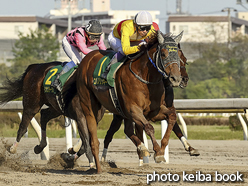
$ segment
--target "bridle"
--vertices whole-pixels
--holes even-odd
[[[161,48],[166,48],[169,52],[168,46],[171,46],[167,44],[177,44],[174,42],[165,42],[162,44],[158,44],[157,48],[153,55],[153,57],[155,60],[155,62],[153,61],[149,55],[148,50],[147,48],[146,53],[149,60],[152,64],[164,78],[168,78],[169,76],[166,74],[165,69],[170,65],[174,63],[178,64],[178,67],[181,68],[180,66],[180,62],[178,58],[179,58],[177,50],[178,52],[178,46],[176,51],[172,51],[177,54],[177,56],[174,54],[172,52],[170,57],[170,51],[169,54],[164,60],[162,60],[161,53]],[[133,61],[134,63],[134,59],[133,58],[130,62],[129,67],[130,70],[134,76],[142,82],[146,84],[157,84],[161,82],[162,80],[162,79],[156,82],[150,82],[145,80],[136,74],[131,68],[131,65]],[[165,60],[164,65],[161,63]],[[164,70],[162,70],[160,66],[163,66],[163,69]]]

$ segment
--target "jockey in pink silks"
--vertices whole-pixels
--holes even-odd
[[[67,63],[63,68],[62,70],[56,78],[50,85],[59,91],[61,91],[61,85],[60,87],[61,82],[59,80],[60,76],[64,74],[70,70],[70,69],[76,65],[80,64],[85,55],[92,51],[92,49],[87,48],[96,45],[98,46],[100,50],[106,50],[106,47],[103,41],[102,32],[102,27],[99,21],[97,20],[90,20],[88,24],[86,26],[82,27],[78,27],[72,30],[64,37],[62,41],[62,45],[64,50],[67,55],[72,61]]]

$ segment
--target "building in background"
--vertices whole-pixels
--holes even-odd
[[[30,16],[0,16],[0,26],[1,30],[0,35],[0,63],[5,63],[14,56],[11,51],[15,41],[18,37],[18,33],[19,31],[25,34],[29,33],[29,29],[37,29],[44,23],[57,37],[60,42],[68,31],[69,23],[71,19],[71,27],[73,28],[87,24],[90,19],[99,19],[103,27],[103,35],[105,39],[117,23],[125,19],[133,19],[136,14],[139,10],[111,10],[110,6],[111,0],[90,0],[90,9],[87,9],[79,5],[79,0],[75,0],[71,1],[67,0],[56,0],[58,7],[50,11],[48,15],[44,17]],[[231,17],[229,13],[227,16],[212,15],[206,16],[196,16],[186,12],[182,12],[182,0],[177,0],[175,13],[168,12],[168,19],[166,22],[166,33],[179,34],[183,29],[184,33],[181,42],[183,50],[189,61],[192,61],[198,57],[199,57],[194,50],[193,52],[187,43],[196,43],[201,42],[206,43],[216,41],[214,42],[223,43],[230,42],[231,38],[237,34],[248,35],[248,12],[237,12],[235,17]],[[153,20],[159,24],[159,20],[156,16],[160,15],[160,11],[154,11],[146,10],[151,13]],[[59,60],[69,60],[61,48],[59,55]],[[108,46],[106,39],[105,44]]]
[[[238,34],[248,34],[248,21],[234,17],[230,17],[231,31],[229,35],[229,20],[228,16],[189,16],[179,15],[173,16],[173,15],[169,17],[167,23],[167,28],[166,32],[177,33],[184,31],[183,39],[180,41],[185,42],[201,42],[205,43],[212,42],[224,43],[228,42],[228,37],[232,37]]]
[[[59,4],[59,8],[50,10],[49,14],[45,17],[29,16],[0,16],[0,26],[1,30],[0,35],[0,63],[5,63],[9,66],[8,59],[13,59],[13,55],[11,51],[16,39],[18,39],[18,32],[22,32],[25,36],[29,33],[29,29],[35,30],[44,24],[48,27],[53,34],[57,36],[58,40],[61,41],[68,31],[70,17],[71,19],[71,28],[73,28],[87,24],[89,20],[94,19],[99,19],[103,26],[103,34],[105,41],[106,46],[108,46],[107,40],[106,40],[113,27],[119,22],[124,19],[133,19],[136,14],[139,10],[126,11],[122,10],[110,10],[110,0],[91,0],[91,6],[90,10],[83,8],[79,8],[78,0],[68,1],[70,0],[60,0]],[[64,61],[69,60],[61,46],[61,49],[58,58],[59,60]],[[161,13],[158,11],[152,11],[147,10],[152,14],[153,20],[159,24],[159,20],[155,17]]]
[[[68,20],[68,14],[72,14],[71,15],[72,22],[77,23],[83,25],[87,24],[89,20],[94,19],[98,19],[104,27],[112,29],[116,24],[125,19],[133,19],[134,17],[140,10],[111,10],[110,7],[110,0],[91,0],[91,6],[90,10],[86,9],[78,9],[78,0],[68,1],[70,0],[61,0],[61,8],[59,9],[50,10],[48,17],[51,19],[64,20]],[[160,13],[160,11],[146,10],[152,15],[153,21],[159,24],[159,20],[157,17]]]
[[[35,30],[41,27],[41,25],[46,25],[53,34],[53,35],[57,36],[58,40],[62,41],[63,37],[67,34],[68,30],[68,21],[62,20],[52,19],[34,16],[1,16],[0,19],[0,26],[1,30],[0,35],[0,63],[4,63],[9,66],[12,63],[8,63],[8,59],[12,59],[14,57],[11,51],[12,51],[12,46],[13,48],[15,42],[18,38],[18,33],[21,32],[25,35],[29,34],[31,28],[31,30]],[[68,60],[68,59],[61,46],[61,49],[58,55],[60,61],[61,60]],[[111,31],[111,29],[107,28],[103,28],[104,35],[108,35]],[[73,22],[71,26],[74,28],[81,26],[81,24],[78,24]]]

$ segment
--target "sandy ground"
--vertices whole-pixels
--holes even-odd
[[[73,168],[64,168],[64,163],[60,158],[59,154],[66,151],[66,147],[65,138],[49,138],[50,148],[50,161],[41,160],[39,155],[34,154],[33,150],[34,146],[38,144],[38,138],[23,138],[19,144],[17,154],[9,154],[5,149],[5,145],[14,142],[14,138],[2,138],[0,144],[0,186],[24,186],[33,185],[38,186],[42,185],[47,186],[90,185],[96,185],[100,186],[113,185],[117,186],[122,185],[140,186],[147,185],[147,180],[153,180],[156,173],[156,181],[150,182],[150,185],[216,185],[248,185],[248,141],[227,141],[193,140],[189,141],[194,148],[198,149],[201,155],[197,157],[191,157],[184,149],[179,140],[170,140],[169,147],[169,163],[158,164],[154,163],[152,146],[149,141],[149,150],[151,154],[149,161],[150,163],[140,167],[135,147],[129,139],[114,139],[110,145],[107,157],[108,163],[102,163],[103,174],[96,174],[96,169],[89,169],[87,160],[85,155],[80,157]],[[233,181],[216,181],[216,170],[218,174],[217,178],[231,179]],[[103,140],[100,138],[100,157],[103,147]],[[75,144],[77,139],[73,139]]]

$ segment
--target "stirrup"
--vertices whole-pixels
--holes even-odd
[[[66,112],[64,110],[65,106],[64,101],[60,92],[58,92],[55,97],[56,97],[57,102],[59,107],[63,114],[64,113]]]
[[[106,80],[107,80],[107,75],[109,71],[110,70],[105,70],[101,75],[100,77]]]
[[[51,84],[51,88],[52,87],[59,91],[60,93],[62,91],[61,87],[61,83],[60,83],[59,79],[55,79]]]

